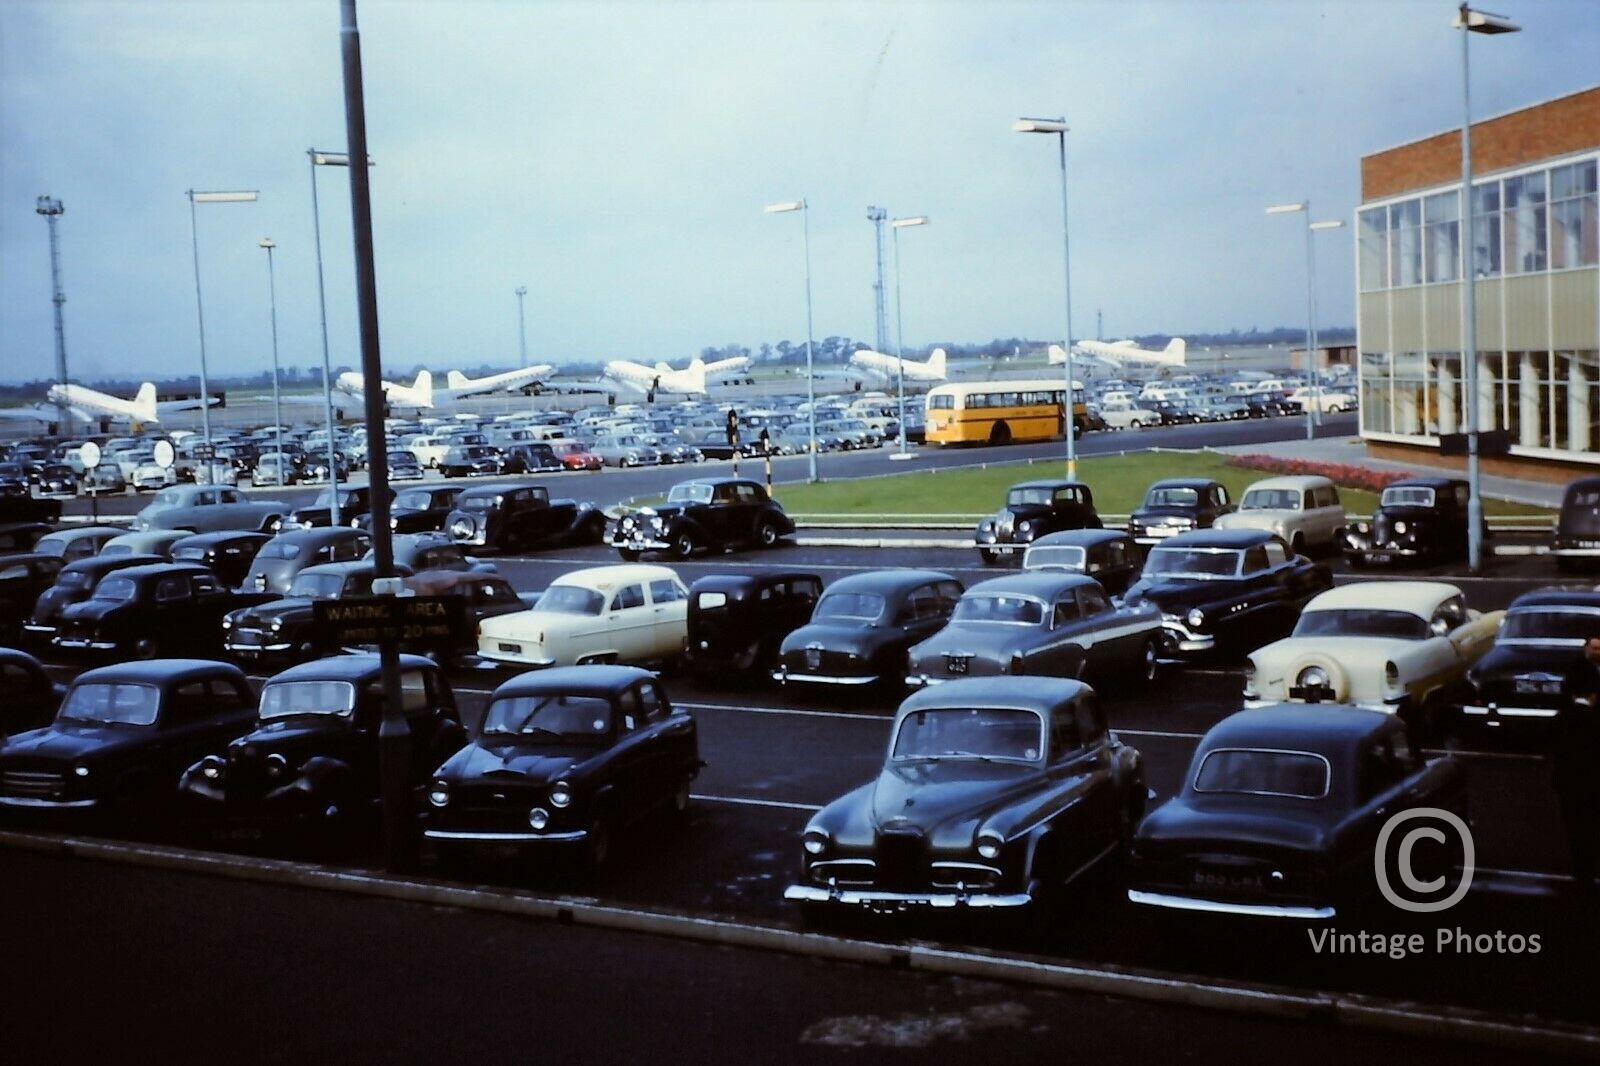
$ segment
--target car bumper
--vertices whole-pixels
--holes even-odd
[[[643,551],[666,551],[672,546],[663,539],[649,537],[633,536],[613,540],[612,545],[620,550]]]
[[[0,795],[0,808],[44,810],[92,809],[100,804],[97,799],[57,800],[35,797],[13,796]]]
[[[589,836],[586,830],[558,832],[502,832],[440,829],[430,827],[422,833],[425,839],[453,843],[479,843],[489,845],[520,844],[569,843],[584,841]]]
[[[1195,527],[1152,527],[1130,532],[1136,543],[1147,546],[1156,545],[1173,536],[1194,531]]]
[[[1247,696],[1242,703],[1243,709],[1258,709],[1280,706],[1286,703],[1301,704],[1312,706],[1325,703],[1331,703],[1389,714],[1396,714],[1407,697],[1402,696],[1391,699],[1380,699],[1349,697],[1339,701],[1334,695],[1320,694],[1316,700],[1308,700],[1295,689],[1291,689],[1288,695],[1275,697]]]
[[[830,685],[851,687],[873,685],[881,680],[880,675],[828,675],[792,672],[786,667],[780,667],[771,673],[773,679],[781,684],[792,682]]]
[[[1280,918],[1294,920],[1329,920],[1336,917],[1336,908],[1329,906],[1228,902],[1130,889],[1127,898],[1135,903],[1168,909],[1246,917]]]
[[[1514,719],[1518,720],[1541,719],[1547,720],[1556,718],[1560,712],[1557,708],[1508,706],[1493,704],[1482,705],[1474,704],[1462,704],[1461,709],[1462,714],[1471,718],[1484,719],[1486,724],[1498,724],[1497,719]]]
[[[242,658],[251,659],[266,655],[280,655],[286,653],[292,649],[294,645],[290,642],[276,642],[268,644],[238,644],[224,641],[223,648],[226,653]]]
[[[109,641],[99,641],[82,638],[71,638],[57,637],[51,642],[56,646],[65,650],[92,651],[114,651],[120,647],[119,642]]]
[[[1163,659],[1169,661],[1178,660],[1185,657],[1202,655],[1215,649],[1218,640],[1214,634],[1197,632],[1184,625],[1166,622],[1161,626],[1160,641],[1160,649]]]
[[[477,658],[493,666],[511,666],[535,669],[549,668],[556,665],[557,661],[553,656],[535,655],[529,652],[498,647],[491,649],[484,648],[481,644],[475,654]]]
[[[1033,902],[1033,896],[1027,892],[998,894],[949,892],[897,892],[845,889],[808,885],[791,885],[785,890],[784,899],[794,902],[832,904],[889,913],[928,909],[1001,909],[1027,906]]]

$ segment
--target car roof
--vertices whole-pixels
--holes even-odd
[[[55,542],[74,540],[98,536],[116,536],[128,532],[125,527],[103,526],[87,526],[57,529],[40,537],[40,541],[49,540]]]
[[[26,652],[17,649],[6,647],[0,647],[0,662],[4,662],[28,667],[36,671],[43,670],[37,658]]]
[[[266,681],[267,685],[287,681],[320,680],[344,680],[361,683],[378,675],[381,668],[380,656],[375,653],[360,653],[347,655],[334,655],[299,664],[282,671]],[[399,658],[399,666],[403,669],[420,668],[437,670],[437,664],[423,656],[403,653]]]
[[[1448,598],[1462,594],[1462,590],[1453,584],[1429,581],[1366,581],[1337,586],[1314,597],[1305,607],[1304,611],[1357,608],[1387,608],[1408,609],[1420,614],[1430,614],[1439,603]]]
[[[198,563],[189,561],[162,561],[125,568],[119,575],[136,580],[144,578],[170,575],[199,574],[215,576],[210,568]]]
[[[1007,492],[1025,488],[1044,488],[1051,489],[1069,487],[1087,487],[1084,482],[1074,479],[1035,479],[1012,484]]]
[[[657,581],[668,578],[676,579],[677,575],[671,568],[659,565],[635,563],[624,563],[592,567],[571,571],[554,579],[550,585],[572,585],[604,591],[610,591],[625,584]]]
[[[690,587],[691,594],[706,591],[719,591],[731,593],[741,593],[797,579],[821,581],[820,575],[803,571],[763,571],[755,574],[714,574],[699,578]]]
[[[1201,750],[1236,747],[1301,750],[1323,753],[1353,753],[1395,718],[1387,713],[1336,704],[1287,703],[1236,712],[1210,729],[1201,741]]]
[[[1173,478],[1157,480],[1148,487],[1147,492],[1163,488],[1206,488],[1219,483],[1211,479],[1201,478]]]
[[[1412,477],[1390,482],[1384,489],[1402,487],[1414,487],[1443,488],[1460,486],[1464,487],[1468,485],[1467,481],[1463,479],[1440,477]]]
[[[1252,483],[1246,487],[1245,492],[1261,489],[1303,489],[1333,485],[1331,479],[1318,475],[1285,475],[1266,478]]]
[[[62,572],[84,573],[108,572],[159,563],[168,562],[159,555],[136,553],[117,556],[96,556],[72,561],[62,568]]]
[[[364,539],[370,536],[364,531],[344,526],[316,527],[286,531],[278,534],[274,539],[298,545],[312,544],[318,545],[346,540]]]
[[[940,571],[909,569],[881,569],[853,574],[837,580],[826,589],[828,596],[836,592],[891,592],[907,590],[920,585],[935,581],[956,581],[951,575]]]
[[[310,575],[333,574],[344,576],[353,573],[376,569],[376,562],[372,560],[346,560],[334,562],[317,564],[303,568],[296,577]]]
[[[118,682],[141,683],[180,682],[222,674],[243,684],[246,680],[243,671],[235,665],[215,660],[178,658],[137,661],[103,666],[81,673],[73,684]]]
[[[1508,610],[1513,611],[1524,608],[1561,606],[1600,609],[1600,590],[1589,590],[1551,588],[1537,590],[1518,596],[1510,603]]]
[[[474,484],[462,490],[457,500],[466,497],[485,497],[509,493],[522,489],[537,489],[549,492],[545,486],[523,482],[491,482]]]
[[[220,530],[207,532],[186,534],[181,541],[174,541],[174,547],[189,547],[199,545],[206,545],[237,540],[251,540],[263,543],[273,538],[271,534],[254,531],[232,530]]]
[[[907,698],[899,707],[897,718],[920,710],[955,708],[966,709],[987,707],[1029,709],[1048,715],[1057,707],[1090,691],[1089,686],[1079,680],[1025,675],[962,679],[924,688]]]
[[[1255,546],[1273,540],[1282,540],[1270,531],[1258,529],[1213,529],[1195,530],[1174,535],[1156,543],[1152,548],[1175,547],[1208,547],[1241,549]]]
[[[1131,540],[1131,535],[1124,530],[1116,529],[1074,529],[1049,534],[1033,541],[1030,547],[1075,545],[1082,546],[1105,543],[1121,540]]]
[[[655,677],[655,673],[635,667],[618,665],[557,666],[546,670],[524,672],[508,680],[495,689],[491,699],[522,695],[553,694],[608,696],[624,690],[641,680]]]
[[[715,486],[731,484],[746,484],[759,486],[759,483],[747,478],[719,477],[699,477],[675,483],[672,488],[676,489],[688,485],[702,485]]]
[[[1034,596],[1044,599],[1049,599],[1079,587],[1099,587],[1099,581],[1085,574],[1060,571],[1025,571],[985,580],[968,587],[963,598],[984,594],[990,595],[1011,593]]]

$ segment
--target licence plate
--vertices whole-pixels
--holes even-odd
[[[521,644],[507,643],[502,642],[497,644],[497,649],[502,652],[513,653],[519,654],[522,650]]]
[[[1209,869],[1201,867],[1194,870],[1191,881],[1196,887],[1213,888],[1263,888],[1263,879],[1260,874],[1247,874],[1227,870]]]
[[[1555,680],[1547,680],[1518,678],[1515,682],[1515,692],[1522,694],[1558,694],[1560,690],[1560,682]]]

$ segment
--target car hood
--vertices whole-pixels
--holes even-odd
[[[43,622],[59,617],[65,608],[73,604],[84,602],[90,594],[86,590],[68,589],[57,586],[52,586],[41,593],[38,597],[33,615],[34,620]]]
[[[1191,796],[1177,796],[1148,816],[1139,826],[1134,845],[1142,851],[1154,849],[1170,852],[1200,850],[1226,853],[1232,848],[1310,851],[1323,849],[1337,817],[1329,801],[1294,800],[1272,797],[1226,796]]]
[[[550,785],[595,753],[594,746],[552,743],[535,744],[521,739],[491,736],[465,747],[450,758],[440,769],[440,775],[458,783],[503,781],[512,786]]]
[[[1033,775],[1036,768],[1022,764],[985,762],[969,759],[937,761],[929,760],[886,767],[875,781],[868,796],[871,824],[876,829],[915,828],[927,833],[941,827],[951,827],[963,822],[975,822]]]
[[[354,734],[353,724],[350,719],[335,715],[297,715],[262,723],[249,733],[230,743],[230,752],[240,753],[248,746],[258,754],[285,753],[325,746],[332,740],[345,738]]]
[[[157,732],[153,727],[67,722],[58,722],[45,728],[19,734],[6,739],[0,753],[0,762],[13,757],[69,762],[86,757],[102,757],[147,743],[155,738]]]
[[[234,612],[228,616],[235,625],[257,623],[269,623],[274,620],[289,621],[311,620],[313,610],[313,601],[305,598],[282,598]]]
[[[954,622],[911,649],[911,659],[916,661],[926,658],[937,658],[949,653],[971,654],[982,659],[1005,662],[1015,652],[1037,645],[1046,632],[1037,626],[1010,625],[1006,624]]]
[[[1526,644],[1497,642],[1477,663],[1473,674],[1483,677],[1533,672],[1557,673],[1564,674],[1580,663],[1584,658],[1581,646],[1561,647],[1539,642]]]
[[[1200,520],[1192,508],[1173,506],[1160,506],[1156,507],[1142,507],[1131,514],[1130,519],[1134,521],[1149,522],[1177,517],[1190,519],[1199,524]]]
[[[124,606],[124,602],[90,598],[64,607],[60,617],[65,621],[96,621]]]
[[[1195,606],[1203,606],[1226,594],[1233,584],[1233,580],[1225,578],[1201,579],[1187,579],[1163,577],[1153,581],[1140,580],[1129,588],[1123,600],[1131,607],[1144,602],[1149,602],[1167,613],[1177,613]]]

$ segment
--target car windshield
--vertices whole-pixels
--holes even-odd
[[[1380,507],[1407,507],[1432,508],[1435,504],[1435,490],[1431,488],[1411,486],[1385,488],[1381,496]]]
[[[866,621],[876,620],[883,612],[885,604],[884,597],[876,594],[844,592],[829,592],[819,601],[813,615],[813,619],[854,619]]]
[[[1144,577],[1180,577],[1201,578],[1230,577],[1238,572],[1242,553],[1231,549],[1217,549],[1166,547],[1159,546],[1152,549],[1143,569]]]
[[[1570,490],[1566,503],[1566,507],[1591,508],[1600,507],[1600,488],[1577,488]]]
[[[353,713],[356,693],[354,683],[338,680],[270,681],[261,692],[259,716],[262,721],[300,715],[317,715],[350,717]]]
[[[1012,506],[1025,505],[1049,505],[1052,499],[1053,491],[1045,486],[1035,488],[1016,488],[1008,491],[1007,504]]]
[[[1600,632],[1600,612],[1547,607],[1535,609],[1527,608],[1512,610],[1506,616],[1497,639],[1538,639],[1582,644],[1590,637]]]
[[[604,597],[601,592],[581,586],[571,585],[551,585],[538,600],[537,611],[583,615],[599,615],[604,604]]]
[[[91,683],[77,685],[70,691],[58,713],[58,720],[141,726],[153,725],[156,721],[160,702],[160,691],[153,685],[129,683]]]
[[[1348,608],[1308,611],[1302,614],[1293,631],[1293,637],[1324,636],[1351,637],[1373,637],[1404,640],[1423,640],[1431,635],[1427,621],[1415,614],[1404,611],[1361,608]]]
[[[1301,494],[1299,490],[1289,489],[1254,489],[1245,493],[1240,504],[1240,510],[1300,510]]]
[[[395,509],[416,510],[428,510],[432,505],[432,498],[430,493],[426,491],[412,491],[400,493],[395,499]]]
[[[669,491],[668,503],[710,503],[713,493],[713,486],[705,484],[683,484],[675,486]]]
[[[295,577],[288,592],[289,597],[312,599],[330,599],[338,596],[344,587],[345,577],[342,573],[313,573],[303,572]]]
[[[1194,788],[1196,792],[1277,796],[1306,799],[1317,799],[1327,795],[1329,784],[1329,765],[1323,757],[1307,752],[1258,749],[1217,749],[1206,754],[1195,777]]]
[[[58,573],[55,583],[56,587],[70,591],[79,591],[88,590],[93,583],[89,574],[81,571],[64,570]]]
[[[290,560],[297,558],[301,550],[300,545],[290,542],[271,541],[264,545],[258,554],[257,559],[269,560],[273,559]]]
[[[962,597],[955,606],[952,621],[1037,625],[1041,624],[1045,616],[1043,603],[1035,599],[1013,595],[970,595]]]
[[[502,502],[502,497],[498,495],[464,495],[456,501],[455,506],[461,510],[471,512],[489,512]]]
[[[1145,499],[1144,507],[1196,507],[1199,502],[1199,491],[1193,488],[1168,487],[1152,489]]]
[[[118,602],[128,602],[135,598],[137,591],[137,585],[135,581],[129,578],[118,576],[111,576],[101,581],[94,591],[93,598],[99,600]]]
[[[1084,570],[1086,565],[1086,550],[1080,546],[1047,546],[1030,547],[1025,556],[1024,569],[1056,569],[1080,572]]]
[[[912,712],[902,719],[892,741],[890,751],[893,760],[970,759],[1039,760],[1043,751],[1043,719],[1037,712],[1014,709],[977,708],[941,708]]]
[[[561,694],[519,696],[496,699],[487,709],[482,730],[483,735],[512,735],[535,736],[552,741],[591,741],[602,738],[610,731],[612,711],[610,703],[602,698]]]

